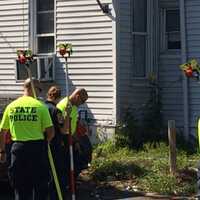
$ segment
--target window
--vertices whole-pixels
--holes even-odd
[[[181,48],[180,35],[180,23],[179,10],[166,10],[166,32],[167,48],[170,49],[179,49]]]
[[[147,48],[147,34],[148,36],[147,29],[147,7],[148,0],[133,0],[133,30],[132,34],[133,44],[133,76],[136,78],[145,78],[146,74]]]
[[[54,69],[53,64],[54,66],[54,60],[55,58],[51,56],[46,56],[42,57],[42,56],[38,58],[38,65],[40,66],[38,70],[38,78],[42,81],[47,81],[45,80],[52,81],[53,81],[54,77]]]
[[[30,38],[30,48],[36,56],[33,63],[29,66],[34,77],[38,78],[43,81],[52,81],[54,78],[54,72],[55,50],[55,0],[30,0],[30,6],[29,10],[30,14],[29,32]],[[23,80],[27,78],[27,74],[25,66],[16,61],[16,80]]]
[[[161,14],[162,12],[161,31],[162,34],[161,39],[161,47],[162,51],[171,50],[177,50],[181,48],[180,28],[180,18],[179,9],[165,9],[167,8],[163,9],[162,10]]]
[[[36,46],[37,52],[35,53],[39,54],[43,54],[54,53],[54,45],[55,47],[54,40],[54,0],[36,0],[36,18],[35,16],[36,22],[36,33],[35,35],[37,43]]]
[[[16,80],[23,80],[27,79],[28,75],[28,73],[26,69],[24,64],[20,64],[18,60],[16,60]],[[35,58],[34,60],[30,66],[29,66],[33,77],[38,78],[38,70],[37,61]]]

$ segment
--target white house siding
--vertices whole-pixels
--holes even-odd
[[[0,3],[0,97],[12,96],[21,93],[21,83],[16,83],[15,78],[15,65],[16,53],[17,49],[24,48],[28,48],[28,32],[29,34],[28,27],[28,0],[2,0]]]
[[[187,38],[187,59],[196,58],[200,63],[200,1],[196,0],[186,0],[186,22],[187,32],[186,30]],[[190,132],[194,135],[196,134],[197,120],[200,115],[200,85],[197,81],[193,80],[189,80],[189,114],[190,124],[189,122],[190,128]]]
[[[77,88],[84,87],[88,92],[89,98],[87,102],[87,105],[89,109],[89,117],[101,123],[111,124],[115,124],[115,93],[114,89],[115,85],[114,78],[115,73],[114,72],[115,68],[113,65],[113,39],[113,31],[112,26],[113,22],[111,18],[102,12],[96,1],[92,0],[67,0],[69,1],[56,0],[56,40],[57,44],[64,42],[72,43],[74,52],[68,63],[69,71],[69,79],[70,89],[77,87]],[[64,59],[60,58],[56,62],[56,81],[62,88],[64,92],[66,87],[64,69]],[[101,3],[109,3],[112,8],[112,0],[105,0]]]

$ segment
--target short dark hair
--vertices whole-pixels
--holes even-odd
[[[61,97],[61,89],[57,86],[51,86],[48,91],[47,93],[47,97],[52,98],[50,97],[54,97],[56,99]]]

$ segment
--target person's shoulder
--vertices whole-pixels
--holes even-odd
[[[66,104],[67,106],[68,101],[68,97],[65,97],[57,103],[56,107],[63,112],[65,108]]]
[[[45,104],[49,110],[53,111],[51,112],[58,110],[58,109],[54,103],[47,101],[45,101]]]
[[[68,97],[65,97],[63,98],[59,101],[57,105],[60,104],[61,104],[68,101]]]
[[[23,97],[19,97],[17,98],[8,104],[7,107],[11,107],[18,103],[21,99]]]

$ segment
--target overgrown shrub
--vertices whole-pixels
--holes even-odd
[[[149,90],[150,88],[149,98],[145,105],[137,109],[134,109],[128,108],[122,121],[118,123],[118,125],[116,129],[116,136],[115,140],[117,146],[121,146],[122,147],[127,146],[131,148],[138,149],[136,150],[143,148],[144,143],[150,142],[149,143],[151,147],[152,144],[155,148],[159,142],[162,138],[161,135],[161,131],[163,128],[163,123],[161,109],[162,107],[160,93],[160,89],[157,83],[156,84],[156,80],[152,75],[150,79],[149,77]]]

